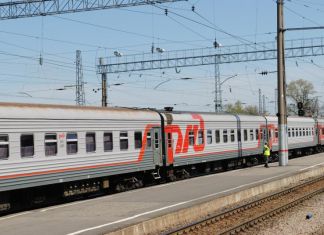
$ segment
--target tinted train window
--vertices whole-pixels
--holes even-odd
[[[291,137],[291,130],[292,129],[288,128],[288,137]]]
[[[120,150],[127,150],[128,148],[128,133],[126,132],[120,132]]]
[[[275,129],[275,138],[278,138],[278,129]]]
[[[231,129],[231,142],[235,142],[235,130],[233,129]]]
[[[76,154],[78,151],[78,140],[77,133],[67,133],[66,139],[67,143],[67,154]]]
[[[198,133],[198,144],[204,144],[204,131],[203,130],[199,130]]]
[[[142,132],[135,132],[134,137],[135,145],[135,149],[140,149],[142,146]]]
[[[215,137],[216,143],[219,143],[220,141],[220,130],[216,130],[215,133]]]
[[[20,141],[21,147],[21,157],[29,157],[34,155],[34,138],[32,134],[23,134],[25,135],[21,135]]]
[[[256,140],[260,139],[259,138],[259,129],[255,129],[256,136]]]
[[[303,136],[306,136],[305,129],[304,127],[302,132]]]
[[[212,144],[212,130],[207,130],[207,144]]]
[[[194,145],[194,133],[195,132],[191,131],[189,133],[189,145],[192,146]]]
[[[92,133],[86,133],[86,152],[95,152],[96,150],[96,142],[95,133],[91,132]]]
[[[107,132],[105,133],[104,134],[104,149],[105,153],[107,151],[112,151],[113,149],[113,134],[111,132]]]
[[[299,128],[299,136],[302,136],[302,130],[303,129]]]
[[[223,131],[223,142],[226,143],[228,142],[228,133],[226,129],[224,130]]]
[[[147,134],[147,143],[146,144],[147,148],[151,148],[152,146],[151,134],[149,131]]]
[[[8,159],[9,155],[9,139],[8,135],[0,135],[0,159]]]
[[[171,133],[169,133],[167,134],[168,140],[168,147],[171,148],[172,146],[172,140],[171,136],[172,138]]]
[[[244,129],[244,133],[243,131],[244,135],[244,141],[247,141],[248,139],[247,129]]]
[[[57,135],[54,133],[46,133],[45,136],[45,156],[55,156],[57,153]]]

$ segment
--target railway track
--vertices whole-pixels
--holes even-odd
[[[206,234],[239,234],[247,231],[252,228],[260,226],[268,220],[312,197],[316,195],[324,192],[324,176],[311,180],[298,185],[267,196],[244,205],[241,205],[223,212],[211,216],[202,220],[162,233],[164,235],[170,235],[199,234],[199,235]]]

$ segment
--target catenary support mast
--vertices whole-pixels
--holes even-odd
[[[284,4],[283,0],[277,0],[277,49],[278,85],[278,116],[279,138],[279,165],[284,166],[288,165],[288,149],[287,126],[287,117],[286,96],[286,92],[285,71],[285,64],[284,62],[285,58],[284,51],[285,53],[284,44],[284,33],[283,4]]]

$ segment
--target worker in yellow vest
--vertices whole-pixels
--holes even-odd
[[[265,142],[263,152],[265,163],[264,167],[269,168],[268,164],[270,156],[270,149],[267,143],[268,142]]]

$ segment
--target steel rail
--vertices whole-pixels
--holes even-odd
[[[214,215],[212,215],[207,218],[191,223],[187,225],[176,228],[162,233],[164,235],[180,235],[186,234],[193,231],[196,231],[203,227],[219,222],[224,219],[235,214],[251,209],[264,203],[281,197],[292,192],[302,188],[318,182],[324,180],[324,176],[320,176],[322,177],[315,178],[301,184],[299,184],[288,189],[285,189],[265,197],[243,205],[241,205],[227,211]],[[264,215],[259,216],[220,233],[221,234],[234,234],[242,231],[247,228],[252,227],[268,218],[273,216],[278,213],[290,208],[311,197],[317,194],[324,192],[324,188],[310,193],[294,201],[263,214]]]

